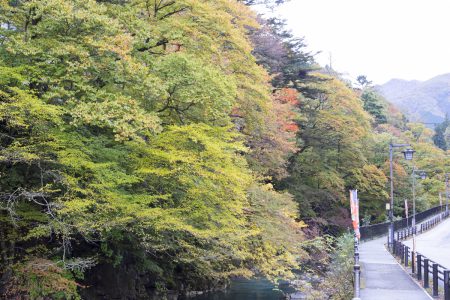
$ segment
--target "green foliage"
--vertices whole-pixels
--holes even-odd
[[[300,145],[300,149],[296,154],[290,167],[290,176],[281,186],[286,186],[300,204],[300,216],[323,225],[330,224],[341,226],[345,226],[346,219],[345,212],[341,209],[347,198],[347,191],[349,187],[368,189],[369,183],[362,183],[366,175],[376,174],[376,171],[362,168],[367,164],[367,146],[370,140],[370,117],[363,109],[362,104],[356,94],[337,79],[317,74],[317,80],[306,84],[303,88],[310,90],[310,97],[306,97],[300,100],[300,115],[298,141]],[[383,185],[383,176],[376,184]],[[379,186],[377,193],[384,194]],[[363,177],[361,170],[366,173]]]
[[[417,151],[417,167],[430,170],[430,178],[417,185],[418,210],[437,204],[443,174],[450,165],[444,152],[431,145],[432,135],[424,126],[410,123],[370,89],[366,78],[361,78],[362,95],[337,78],[319,73],[312,54],[305,51],[304,40],[293,37],[279,19],[259,20],[242,2],[252,5],[255,1],[157,0],[106,1],[80,0],[7,1],[0,0],[0,181],[0,274],[11,297],[74,299],[87,293],[81,286],[92,286],[89,292],[106,293],[109,298],[122,298],[111,291],[97,291],[96,272],[107,271],[113,281],[123,269],[131,272],[123,285],[156,292],[201,290],[223,287],[230,277],[262,275],[274,280],[295,277],[295,270],[322,267],[327,263],[332,242],[328,238],[317,238],[322,229],[340,231],[348,225],[348,189],[357,188],[360,192],[362,215],[368,216],[368,221],[381,221],[384,216],[387,176],[385,151],[390,140],[410,142]],[[396,198],[409,196],[409,166],[395,159]],[[346,236],[337,242],[336,270],[345,271]],[[334,286],[328,286],[329,293],[344,294]],[[399,216],[403,211],[397,201],[395,213]],[[279,3],[283,1],[257,1],[265,3]]]
[[[361,99],[364,104],[364,109],[373,116],[376,124],[382,124],[387,122],[386,102],[382,97],[371,88],[367,88],[369,89],[364,89],[361,95]]]
[[[323,281],[313,294],[313,299],[329,299],[338,300],[351,299],[353,292],[353,273],[354,239],[353,234],[349,233],[346,233],[336,239],[330,263],[329,270],[326,274]]]
[[[19,299],[24,294],[29,294],[29,299],[34,300],[42,299],[44,297],[54,299],[77,300],[81,299],[77,292],[77,286],[75,282],[68,273],[57,266],[51,261],[40,259],[33,259],[22,264],[18,264],[13,267],[13,273],[12,278],[7,285],[3,295],[10,299]]]
[[[229,114],[237,96],[235,80],[232,76],[227,76],[211,66],[205,65],[199,60],[184,54],[173,53],[162,58],[153,71],[157,74],[163,84],[162,87],[165,93],[161,102],[155,109],[161,116],[165,123],[174,124],[182,124],[201,121],[212,124],[219,125],[224,125],[228,124]]]
[[[91,274],[103,266],[136,270],[149,281],[143,284],[154,290],[196,290],[222,286],[233,275],[265,275],[273,279],[292,275],[292,271],[306,254],[295,243],[303,239],[301,222],[295,220],[296,206],[289,195],[261,186],[258,179],[266,174],[251,171],[247,157],[254,171],[265,164],[264,159],[272,153],[250,157],[248,146],[261,145],[267,138],[275,143],[274,167],[283,168],[287,155],[294,148],[280,121],[276,121],[266,71],[256,64],[246,32],[250,26],[257,26],[254,16],[244,5],[231,1],[86,1],[46,0],[44,1],[0,1],[1,42],[0,57],[0,171],[1,273],[12,286],[17,286],[13,293],[17,296],[75,298],[76,282],[90,285]],[[38,275],[28,261],[57,262]],[[274,238],[274,227],[286,232],[286,237]],[[283,116],[290,122],[289,106],[284,105]],[[70,272],[75,278],[63,280]]]
[[[292,269],[297,268],[302,262],[310,257],[302,246],[305,241],[305,237],[302,230],[307,224],[295,221],[297,214],[297,205],[290,195],[286,193],[282,194],[275,191],[271,185],[265,186],[252,186],[249,190],[251,204],[249,213],[251,222],[260,229],[259,236],[262,250],[258,258],[263,264],[261,272],[270,274],[271,278],[293,278]],[[273,265],[279,265],[279,268],[274,268]]]
[[[445,120],[441,123],[435,126],[435,134],[433,137],[433,141],[436,146],[444,150],[447,150],[448,148],[446,137],[445,135],[446,131],[450,124],[450,120],[449,120],[448,116],[446,116]]]

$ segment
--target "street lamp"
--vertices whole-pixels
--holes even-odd
[[[448,207],[449,193],[448,189],[449,183],[449,176],[448,176],[450,173],[445,173],[445,180],[446,196],[446,213],[448,213]]]
[[[413,212],[412,227],[414,228],[413,231],[415,230],[415,224],[416,218],[415,220],[416,212],[416,204],[415,206],[416,200],[415,186],[416,180],[416,175],[417,173],[422,180],[427,179],[426,172],[424,171],[416,169],[413,165],[412,176],[412,184],[413,202]]]
[[[388,236],[388,246],[391,251],[393,251],[394,235],[394,226],[393,215],[394,197],[393,174],[393,152],[394,148],[410,147],[410,144],[396,144],[390,143],[389,146],[390,171],[390,197],[389,214],[389,218],[390,222]],[[415,151],[410,148],[405,149],[407,150],[402,151],[406,160],[411,160],[413,157]]]
[[[413,241],[412,258],[412,262],[413,266],[414,266],[415,262],[416,252],[416,200],[415,185],[417,172],[421,179],[426,179],[426,172],[421,170],[417,170],[413,165],[412,176],[412,183],[413,203],[413,212],[412,227]],[[415,269],[414,267],[413,267],[413,273]]]
[[[412,160],[413,158],[413,156],[415,152],[413,149],[409,148],[408,148],[405,150],[401,152],[405,155],[404,156],[405,160]]]

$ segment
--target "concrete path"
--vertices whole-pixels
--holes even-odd
[[[361,300],[428,300],[433,299],[417,284],[409,276],[386,249],[384,245],[387,240],[386,236],[378,239],[367,242],[361,243],[360,248],[360,259],[362,270],[361,287]]]
[[[430,259],[442,265],[447,268],[450,268],[450,255],[449,251],[450,247],[450,219],[447,219],[426,233],[420,234],[416,236],[416,251],[420,253]],[[412,249],[412,239],[402,242],[406,245]]]

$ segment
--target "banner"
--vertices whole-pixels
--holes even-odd
[[[357,194],[357,190],[350,190],[350,204],[352,223],[355,234],[358,239],[360,239],[359,222],[359,200]]]
[[[439,194],[440,205],[442,208],[443,203],[442,205],[442,194],[440,191]]]
[[[408,200],[406,199],[404,200],[405,206],[405,215],[407,219],[409,217],[408,208]]]

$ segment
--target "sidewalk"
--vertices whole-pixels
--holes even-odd
[[[415,283],[405,271],[401,268],[397,262],[387,250],[384,245],[387,239],[385,236],[368,242],[361,243],[360,248],[360,261],[362,269],[361,284],[361,300],[428,300],[433,299],[420,287]]]

